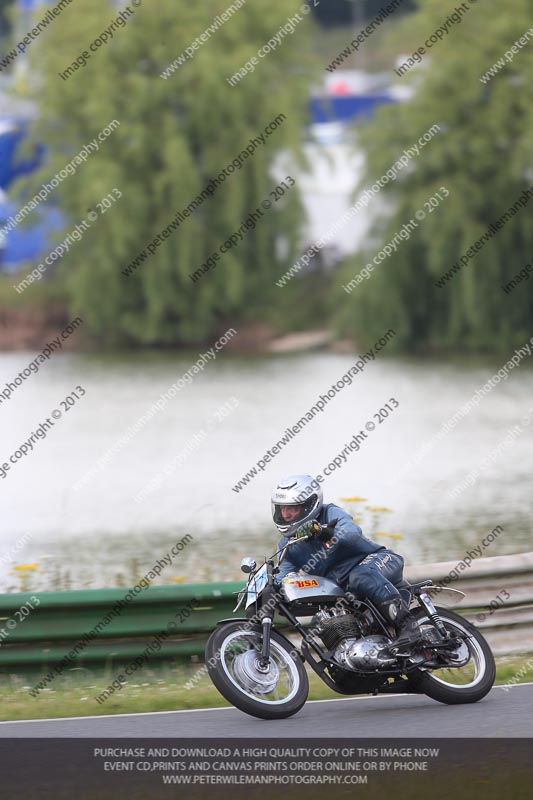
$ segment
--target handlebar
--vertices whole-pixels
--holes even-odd
[[[315,538],[319,532],[332,532],[338,522],[338,518],[332,520],[326,524],[321,524],[316,521],[312,521],[312,526],[313,530],[312,533],[305,534],[301,536],[297,536],[297,532],[290,540],[294,539],[297,541],[301,541]]]
[[[295,534],[290,538],[286,546],[288,546],[300,542],[313,539],[314,538],[313,534],[309,533],[307,534],[303,534],[299,535]]]
[[[297,543],[314,539],[317,533],[333,530],[338,521],[338,518],[332,520],[327,524],[321,524],[315,521],[313,523],[314,533],[307,533],[301,536],[293,535],[282,548],[274,553],[269,559],[265,559],[266,563],[274,558],[278,557],[278,568],[281,563],[285,555],[287,549]],[[255,571],[249,574],[251,575],[255,574]]]

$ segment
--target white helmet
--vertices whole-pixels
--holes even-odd
[[[323,505],[323,493],[319,482],[309,474],[298,474],[289,476],[279,481],[272,493],[271,502],[273,520],[280,532],[288,537],[292,536],[301,525],[318,517]],[[300,512],[297,518],[288,522],[284,520],[280,508],[287,505],[301,506]]]

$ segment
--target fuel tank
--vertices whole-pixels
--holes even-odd
[[[315,604],[319,605],[330,600],[335,600],[344,595],[344,590],[330,579],[319,576],[307,575],[306,577],[294,576],[288,576],[282,579],[282,591],[287,601],[292,604],[297,605],[301,604],[306,606]]]

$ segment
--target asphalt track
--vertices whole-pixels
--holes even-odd
[[[177,737],[181,738],[218,737],[319,737],[339,738],[343,737],[456,738],[533,737],[533,683],[524,683],[505,688],[496,686],[483,700],[473,704],[448,706],[421,695],[388,695],[348,698],[308,702],[298,714],[283,721],[265,721],[253,718],[233,708],[225,708],[68,718],[51,720],[0,722],[0,738],[53,737],[80,738],[113,737]]]

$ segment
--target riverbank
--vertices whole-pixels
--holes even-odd
[[[15,352],[25,350],[41,350],[44,343],[56,337],[59,331],[66,326],[72,317],[60,287],[52,282],[43,282],[31,287],[27,293],[18,294],[13,287],[15,277],[0,276],[0,352]],[[287,332],[268,322],[242,321],[233,320],[221,325],[221,334],[231,326],[237,328],[238,334],[226,347],[236,353],[255,354],[305,352],[328,349],[345,352],[355,350],[355,344],[335,342],[333,331],[324,329]],[[78,334],[69,341],[65,348],[75,352],[102,349],[99,345],[87,336]],[[163,351],[191,350],[190,345],[181,347],[177,344],[175,348],[154,348]],[[205,347],[210,346],[211,342],[205,342]]]
[[[71,319],[60,287],[56,284],[44,282],[33,287],[28,293],[19,294],[14,290],[15,276],[1,275],[0,280],[0,352],[15,352],[23,350],[40,350],[47,341],[55,338]],[[76,336],[69,343],[65,342],[65,349],[73,350],[81,348],[81,336]]]

